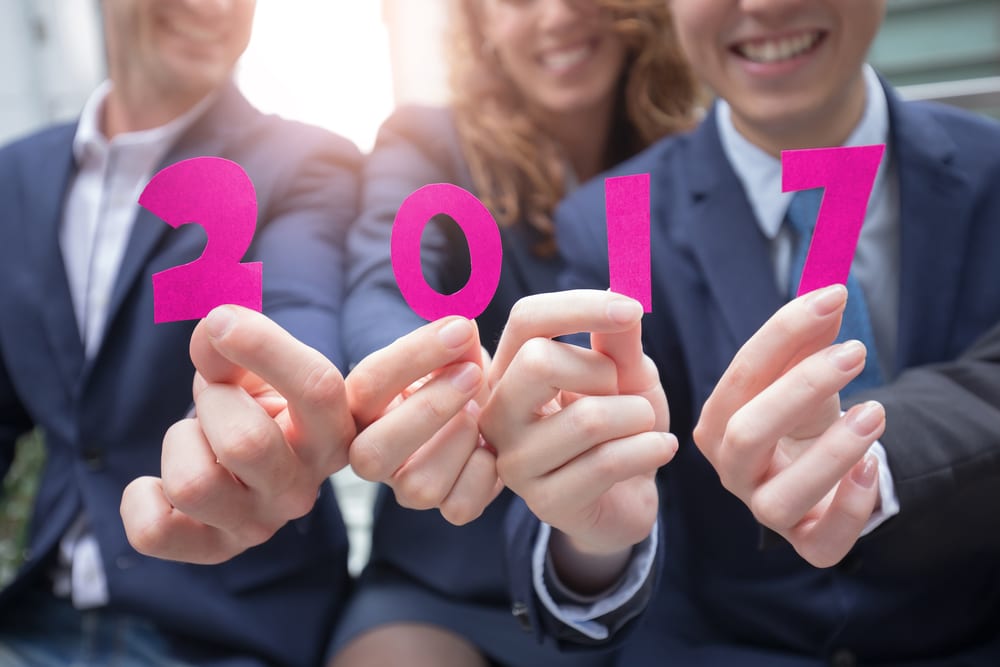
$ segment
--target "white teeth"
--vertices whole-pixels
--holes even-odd
[[[573,49],[547,53],[542,56],[542,64],[548,68],[558,70],[567,69],[585,60],[591,53],[591,46],[583,46]]]
[[[813,32],[793,37],[764,41],[750,42],[739,45],[737,49],[743,56],[752,61],[765,64],[777,62],[793,58],[804,53],[813,47],[820,37],[820,32]]]

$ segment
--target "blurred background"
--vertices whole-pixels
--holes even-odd
[[[447,0],[258,0],[253,38],[238,70],[238,85],[259,109],[325,127],[351,139],[363,150],[371,149],[378,126],[396,105],[410,103],[439,104],[447,101],[445,66],[443,59]],[[0,144],[51,122],[74,119],[90,92],[104,77],[98,0],[0,0]],[[1000,118],[1000,0],[888,0],[888,17],[871,54],[871,61],[907,98],[939,100]],[[37,438],[20,443],[22,452],[0,495],[0,582],[19,554],[21,536],[43,451]],[[347,471],[334,477],[352,539],[351,569],[357,572],[367,557],[373,488]]]

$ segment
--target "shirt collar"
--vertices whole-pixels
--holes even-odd
[[[774,239],[780,230],[793,192],[783,193],[781,189],[781,160],[774,157],[752,143],[740,134],[732,122],[732,109],[725,100],[720,99],[716,106],[716,118],[723,149],[743,186],[762,232],[768,239]],[[865,64],[864,77],[866,88],[866,104],[861,120],[843,144],[846,146],[888,143],[889,123],[888,105],[885,92],[877,75],[871,66]],[[880,188],[881,174],[885,171],[883,163],[875,188]]]
[[[73,142],[73,154],[78,164],[82,163],[91,151],[103,152],[107,150],[109,143],[101,128],[100,122],[105,102],[113,86],[111,80],[105,80],[94,91],[87,100],[82,110]],[[212,92],[183,114],[167,123],[158,127],[118,135],[111,143],[129,146],[169,146],[185,132],[202,115],[217,97],[217,92]]]

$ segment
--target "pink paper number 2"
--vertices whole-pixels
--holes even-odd
[[[257,204],[253,185],[244,170],[234,162],[217,157],[198,157],[174,164],[156,174],[141,194],[138,203],[174,228],[191,223],[199,224],[206,230],[207,242],[203,254],[195,261],[153,274],[154,306],[154,322],[159,323],[203,318],[214,307],[223,304],[234,304],[260,311],[262,306],[262,263],[240,263],[251,243],[256,226]]]
[[[798,295],[836,283],[846,283],[871,194],[885,148],[885,144],[864,146],[811,149],[782,152],[782,189],[785,192],[824,187],[824,193],[800,283]]]

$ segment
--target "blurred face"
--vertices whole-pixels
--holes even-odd
[[[255,4],[254,0],[103,0],[110,74],[117,84],[148,86],[164,94],[196,98],[203,97],[226,80],[249,41]]]
[[[613,31],[610,16],[598,8],[593,0],[482,0],[485,35],[505,72],[535,111],[552,116],[588,111],[606,106],[613,101],[617,84],[625,62],[625,46]]]
[[[682,46],[696,74],[732,106],[735,124],[748,138],[760,144],[787,141],[809,144],[807,136],[825,141],[844,141],[860,118],[865,100],[862,66],[885,12],[885,0],[669,0]]]

